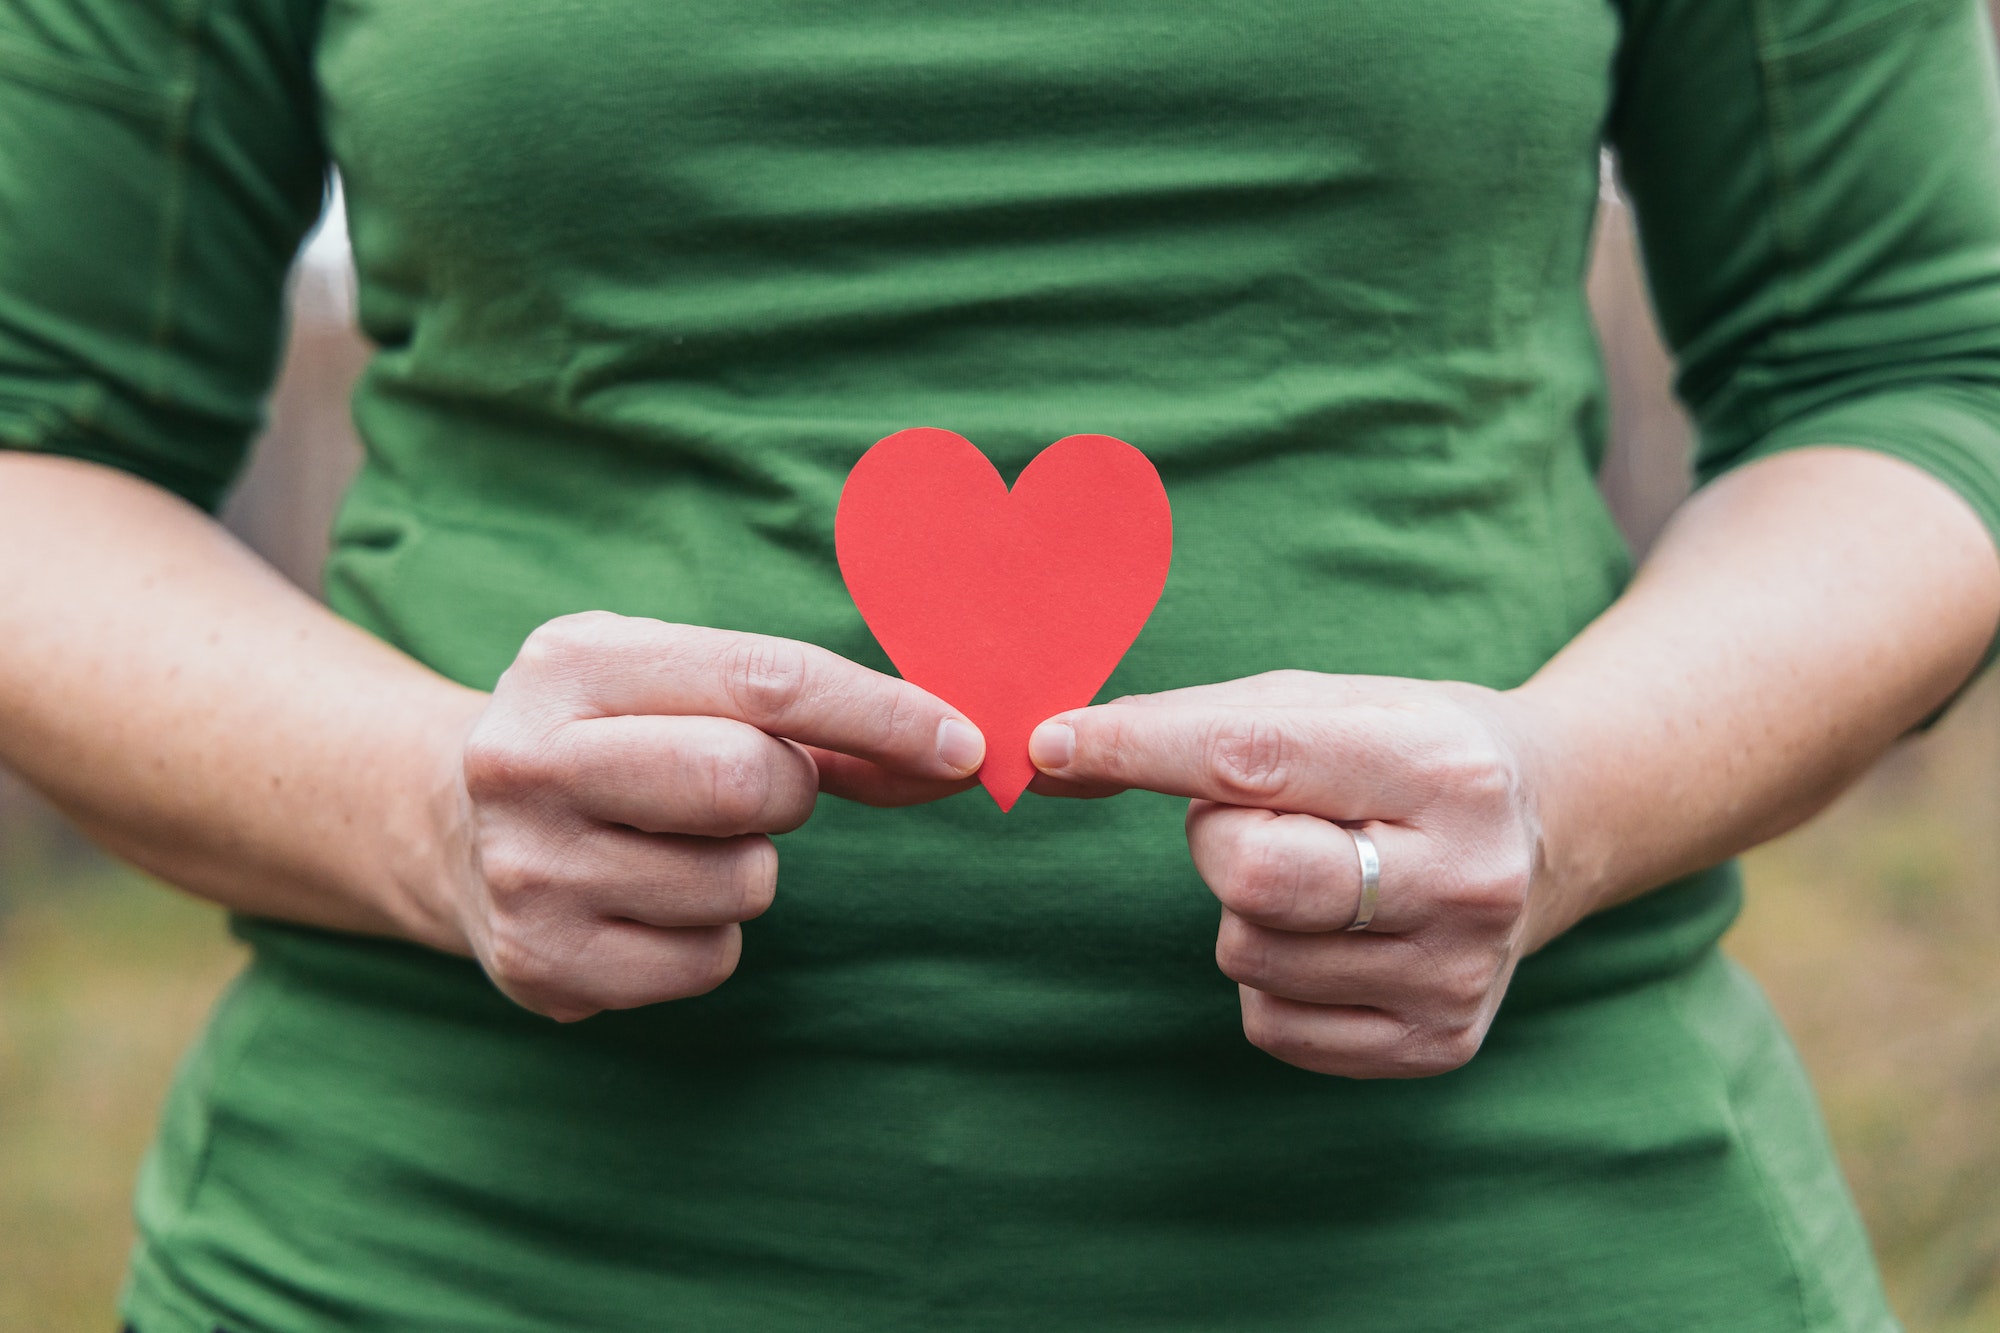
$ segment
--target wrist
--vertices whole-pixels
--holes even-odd
[[[448,692],[424,701],[418,721],[404,732],[407,741],[381,804],[379,871],[371,877],[382,890],[381,908],[400,936],[445,952],[471,955],[461,909],[477,871],[473,806],[465,787],[463,757],[466,739],[490,698],[482,692],[449,685]]]
[[[1617,900],[1614,839],[1607,837],[1608,822],[1600,797],[1605,787],[1590,765],[1588,712],[1572,694],[1541,688],[1533,681],[1497,696],[1515,748],[1537,829],[1537,869],[1530,897],[1523,953],[1536,951],[1586,917]]]

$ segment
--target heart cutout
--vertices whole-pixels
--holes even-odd
[[[1020,475],[1011,491],[987,457],[965,438],[948,430],[915,427],[886,437],[864,453],[844,484],[836,519],[836,549],[843,578],[862,616],[902,676],[957,707],[983,731],[989,748],[978,778],[1003,812],[1011,809],[1035,774],[1026,746],[1033,727],[1055,713],[1088,704],[1138,635],[1163,590],[1173,551],[1171,510],[1157,471],[1140,450],[1111,436],[1071,435],[1045,448]]]

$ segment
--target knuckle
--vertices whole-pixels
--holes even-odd
[[[580,657],[602,650],[613,636],[621,618],[612,613],[603,611],[587,611],[563,615],[545,622],[529,633],[517,657],[517,662],[530,667],[554,667],[559,669]]]
[[[1510,922],[1516,917],[1528,899],[1534,879],[1533,867],[1525,857],[1510,862],[1496,870],[1485,884],[1485,896],[1493,907]]]
[[[504,916],[491,924],[482,961],[488,974],[502,990],[525,1005],[547,1014],[549,1005],[561,1005],[568,998],[564,993],[565,970],[552,941],[542,932],[531,929],[517,919]]]
[[[467,740],[462,755],[462,769],[468,795],[475,801],[496,799],[529,784],[521,750],[483,723]]]
[[[1470,924],[1503,929],[1516,920],[1526,905],[1533,882],[1533,861],[1525,854],[1511,853],[1492,857],[1462,873],[1451,896],[1456,913]]]
[[[1143,734],[1122,710],[1109,709],[1102,711],[1087,711],[1071,716],[1070,723],[1077,735],[1077,750],[1071,769],[1117,768],[1130,756],[1140,753],[1144,742]]]
[[[919,730],[929,731],[922,725],[929,710],[923,704],[923,695],[915,688],[898,681],[887,693],[876,713],[876,734],[879,747],[885,750],[894,748],[897,740]]]
[[[772,797],[772,778],[765,755],[753,741],[746,738],[727,741],[703,756],[709,804],[716,819],[728,827],[746,827],[756,824]]]
[[[518,910],[521,904],[538,898],[560,887],[562,882],[557,859],[543,853],[532,839],[515,835],[501,835],[480,848],[480,870],[492,900],[505,911]]]
[[[1267,973],[1269,961],[1269,950],[1252,929],[1237,920],[1225,917],[1217,936],[1215,955],[1217,965],[1224,975],[1242,984],[1253,985]]]
[[[1220,790],[1236,804],[1252,804],[1275,797],[1286,788],[1291,747],[1283,728],[1274,719],[1256,713],[1244,717],[1227,719],[1217,725],[1209,741],[1209,769]]]
[[[1404,1077],[1432,1077],[1451,1072],[1468,1064],[1481,1048],[1483,1033],[1468,1024],[1413,1038],[1399,1051],[1398,1071]]]
[[[663,982],[669,999],[687,999],[717,989],[733,972],[740,954],[740,929],[733,924],[722,928],[684,931],[676,942],[673,960],[667,967]]]
[[[1271,917],[1292,906],[1296,891],[1296,865],[1281,846],[1267,838],[1250,837],[1240,840],[1231,853],[1219,896],[1233,910],[1252,917]]]
[[[475,853],[479,873],[493,908],[505,912],[523,912],[532,901],[575,888],[591,828],[549,808],[524,808],[497,816],[481,815]]]
[[[736,921],[749,920],[761,915],[770,908],[775,900],[778,864],[778,854],[774,843],[767,837],[757,836],[743,839],[733,849],[732,885],[737,896]]]
[[[1313,1072],[1329,1073],[1346,1072],[1347,1061],[1340,1052],[1313,1038],[1312,1034],[1292,1023],[1261,1016],[1253,1017],[1253,1011],[1245,1009],[1244,1035],[1253,1047],[1284,1063]]]
[[[1242,1026],[1244,1035],[1249,1044],[1276,1056],[1295,1038],[1288,1025],[1278,1020],[1266,1005],[1245,1002],[1242,1007]]]
[[[463,756],[464,772],[468,793],[476,800],[502,800],[531,793],[568,790],[575,786],[585,768],[582,757],[560,729],[536,741],[525,742],[494,732],[477,733],[467,743]]]
[[[1431,988],[1446,1011],[1456,1016],[1469,1016],[1477,1013],[1489,997],[1498,971],[1496,960],[1478,955],[1467,955],[1453,960],[1440,968]]]
[[[807,688],[808,672],[806,653],[800,644],[774,637],[752,636],[737,646],[724,662],[723,687],[746,719],[775,718],[786,714],[799,704]]]
[[[1513,794],[1517,786],[1515,766],[1512,756],[1490,738],[1483,738],[1470,746],[1462,759],[1460,780],[1462,788],[1470,798],[1490,802],[1508,800]]]
[[[803,778],[795,791],[786,792],[776,800],[775,809],[761,822],[763,827],[756,831],[775,834],[792,832],[801,827],[811,818],[817,802],[818,792],[817,782]]]
[[[1457,735],[1433,742],[1425,756],[1424,769],[1435,788],[1462,803],[1485,804],[1510,800],[1518,786],[1514,758],[1491,736],[1481,732],[1474,735]]]

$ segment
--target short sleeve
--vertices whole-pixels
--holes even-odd
[[[59,453],[120,467],[212,509],[233,477],[258,426],[281,344],[285,278],[299,243],[318,213],[326,169],[310,69],[319,0],[0,0],[0,446]]]
[[[1610,137],[1636,211],[1656,308],[1680,366],[1678,386],[1699,427],[1698,479],[1789,448],[1818,444],[1866,447],[1915,463],[1958,491],[2000,541],[2000,106],[1991,29],[1980,0],[1628,0]]]

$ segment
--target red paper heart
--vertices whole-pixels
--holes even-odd
[[[1035,773],[1026,746],[1033,727],[1055,713],[1088,704],[1139,633],[1162,592],[1172,553],[1170,506],[1156,470],[1139,450],[1108,435],[1071,435],[1046,448],[1023,470],[1011,493],[990,461],[965,438],[947,430],[915,427],[878,441],[856,464],[844,486],[836,518],[836,551],[845,582],[862,616],[902,675],[962,710],[984,732],[989,750],[978,777],[1003,811],[1010,810]]]

